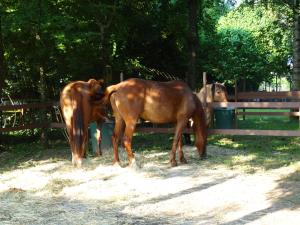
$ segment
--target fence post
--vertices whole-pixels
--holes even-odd
[[[120,74],[120,82],[124,81],[124,75],[122,71]]]
[[[206,102],[207,92],[206,88],[207,80],[207,73],[205,72],[203,72],[203,80],[204,94],[204,98],[203,107],[206,108],[207,106],[207,100]]]
[[[237,83],[237,79],[235,79],[235,102],[239,101],[238,100],[238,90]],[[235,113],[234,118],[234,127],[236,130],[237,126],[237,108],[235,108],[234,113]]]

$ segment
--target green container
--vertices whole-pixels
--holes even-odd
[[[114,123],[112,122],[103,122],[101,128],[102,139],[101,144],[101,148],[103,151],[107,150],[111,150],[112,148],[112,136],[114,128]]]
[[[101,134],[102,138],[101,143],[101,150],[103,151],[112,149],[112,143],[111,139],[114,127],[114,123],[108,123],[104,122],[106,123],[102,123],[101,128]],[[90,132],[90,140],[92,145],[92,149],[94,153],[96,152],[97,148],[97,124],[98,123],[94,122],[89,125]]]
[[[215,108],[214,110],[214,114],[215,122],[214,124],[216,129],[231,129],[233,125],[234,117],[234,109],[232,108]]]
[[[92,145],[93,154],[94,153],[96,153],[97,147],[97,123],[95,122],[91,123],[90,123],[89,127],[90,131],[90,141]]]

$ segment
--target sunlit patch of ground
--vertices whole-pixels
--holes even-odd
[[[209,146],[208,151],[209,156],[207,160],[201,162],[194,147],[185,147],[184,151],[189,164],[171,168],[168,162],[169,157],[168,152],[162,152],[152,151],[136,154],[136,158],[141,169],[134,169],[127,166],[126,154],[121,153],[122,167],[112,165],[112,153],[106,152],[102,158],[87,159],[81,169],[73,168],[69,160],[47,160],[26,162],[18,169],[5,172],[0,175],[0,224],[166,224],[278,224],[299,224],[300,218],[300,162],[288,166],[266,171],[262,170],[256,170],[250,174],[243,166],[250,161],[255,160],[255,156],[241,152]],[[232,166],[213,162],[227,159],[231,158]]]

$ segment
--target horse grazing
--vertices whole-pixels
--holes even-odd
[[[208,84],[204,87],[196,94],[203,105],[205,101],[207,103],[218,102],[228,102],[228,96],[226,88],[224,84],[222,83],[220,83],[216,82],[218,83]],[[209,128],[212,124],[213,118],[213,108],[209,107],[206,106],[205,110],[206,124]],[[205,91],[206,93],[206,99],[205,96]]]
[[[170,155],[170,162],[172,166],[176,166],[176,151],[179,146],[179,160],[183,163],[187,163],[182,150],[181,139],[182,132],[185,128],[190,117],[194,122],[193,129],[195,133],[195,144],[199,153],[201,158],[206,157],[207,130],[205,124],[205,115],[201,103],[197,97],[186,84],[180,81],[160,82],[151,81],[139,79],[129,79],[118,84],[110,86],[106,89],[105,96],[107,102],[110,101],[115,117],[115,125],[112,140],[114,152],[114,163],[119,163],[118,147],[119,141],[124,129],[123,143],[128,156],[129,164],[135,163],[134,155],[132,151],[132,138],[138,119],[141,118],[158,124],[167,123],[176,123],[174,138]]]
[[[82,163],[82,159],[85,154],[85,148],[88,138],[88,126],[90,122],[96,121],[98,125],[102,122],[105,117],[105,108],[98,102],[104,95],[102,88],[103,80],[98,80],[90,79],[88,82],[80,81],[71,82],[64,87],[61,93],[60,100],[60,104],[62,112],[66,125],[67,132],[69,137],[69,143],[71,148],[72,156],[72,161],[73,165],[80,167]],[[97,155],[102,155],[101,150],[98,143]],[[100,143],[100,131],[97,138]]]

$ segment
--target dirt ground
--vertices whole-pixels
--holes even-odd
[[[168,161],[168,152],[149,152],[141,154],[136,154],[137,162],[141,168],[137,169],[126,167],[126,156],[121,153],[121,159],[124,163],[122,168],[111,165],[112,155],[108,151],[103,157],[87,159],[81,169],[73,168],[69,159],[52,158],[45,160],[35,161],[31,160],[24,163],[21,168],[0,174],[0,225],[31,224],[103,224],[107,225],[122,224],[218,224],[226,225],[243,224],[264,224],[269,225],[284,224],[295,225],[300,223],[300,162],[287,166],[275,169],[257,171],[249,173],[243,170],[230,168],[221,163],[217,164],[209,162],[216,156],[227,154],[236,155],[237,151],[208,146],[209,159],[199,162],[195,149],[191,147],[185,147],[185,152],[188,164],[170,168]]]

